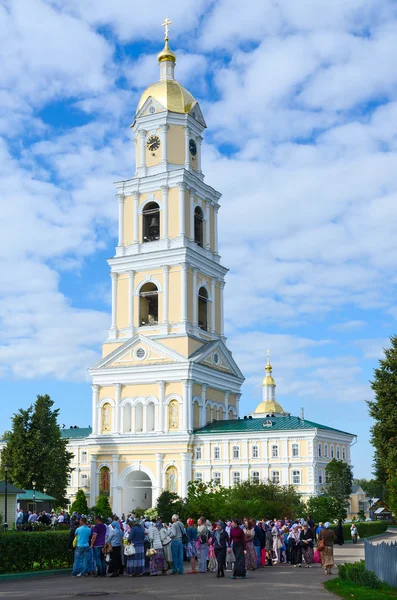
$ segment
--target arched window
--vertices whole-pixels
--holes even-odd
[[[146,408],[147,412],[147,431],[150,432],[154,431],[155,427],[155,406],[153,402],[150,402],[147,406]]]
[[[123,433],[127,433],[131,432],[131,423],[132,417],[131,404],[129,403],[124,406],[123,413]]]
[[[173,400],[169,403],[168,410],[168,426],[170,430],[178,430],[179,428],[179,404],[177,400]]]
[[[102,423],[102,433],[106,433],[111,431],[112,427],[112,407],[111,407],[110,403],[106,402],[102,407],[101,411]]]
[[[149,242],[157,240],[160,238],[160,212],[159,205],[155,202],[149,202],[144,208],[142,213],[143,215],[143,242]]]
[[[198,403],[196,402],[194,402],[194,429],[196,429],[200,428],[200,407]]]
[[[110,471],[108,467],[104,466],[100,469],[99,476],[99,493],[102,494],[106,495],[110,495]]]
[[[199,246],[203,247],[204,239],[204,229],[203,225],[204,221],[204,217],[202,209],[200,207],[196,207],[194,213],[194,240]]]
[[[240,455],[240,450],[239,446],[233,446],[232,451],[232,455],[233,459],[239,459]]]
[[[212,419],[211,418],[211,406],[208,404],[207,403],[206,410],[206,423],[210,423]]]
[[[156,285],[152,282],[148,282],[141,287],[140,294],[140,326],[150,326],[158,324],[158,290]]]
[[[228,417],[229,420],[234,420],[235,417],[234,414],[233,410],[229,410]]]
[[[200,287],[198,294],[198,324],[200,328],[206,331],[208,330],[208,319],[207,315],[208,301],[208,293],[205,287]]]
[[[135,418],[136,420],[136,432],[142,432],[143,430],[143,407],[142,403],[138,403],[136,406]]]

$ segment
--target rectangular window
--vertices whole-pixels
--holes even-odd
[[[233,446],[233,459],[238,459],[240,455],[240,450],[238,446]]]
[[[236,485],[240,483],[241,479],[240,472],[233,472],[232,477],[233,485]]]
[[[344,447],[342,449],[342,459],[345,460],[346,460],[346,451]]]
[[[72,475],[73,474],[69,473],[67,475],[67,486],[69,486],[69,488],[72,484]]]
[[[273,445],[272,448],[272,458],[277,458],[279,455],[278,447],[277,445]]]
[[[328,455],[328,444],[325,444],[324,449],[324,455],[327,459]]]
[[[292,444],[292,456],[295,457],[299,457],[299,445],[297,444]]]
[[[335,458],[334,457],[334,446],[331,446],[331,459]]]
[[[214,459],[220,459],[220,449],[219,447],[215,447],[214,450]]]
[[[213,478],[212,478],[214,483],[218,485],[222,484],[221,483],[221,473],[219,472],[214,472],[213,474]]]
[[[338,461],[340,458],[340,449],[338,446],[336,449],[336,457]]]
[[[194,480],[197,481],[202,482],[203,480],[203,474],[200,472],[196,472],[194,476]]]
[[[88,461],[88,455],[87,451],[82,451],[81,456],[81,463],[87,463]]]
[[[251,483],[256,484],[258,484],[260,480],[260,477],[259,472],[255,471],[254,470],[251,474]]]
[[[88,485],[88,475],[86,474],[81,474],[81,483],[82,487],[87,487]]]
[[[280,482],[280,472],[278,471],[272,471],[271,474],[271,480],[273,484],[279,484]]]
[[[259,450],[258,446],[253,446],[252,449],[252,458],[255,459],[259,458]]]
[[[195,459],[197,460],[201,460],[202,456],[202,449],[203,448],[199,447],[195,449]]]
[[[322,457],[322,447],[320,443],[318,446],[318,456],[321,457]]]
[[[300,484],[301,482],[301,474],[299,470],[296,470],[292,471],[292,483],[295,484]]]
[[[319,471],[318,479],[318,483],[321,484],[323,483],[323,476],[322,471]]]

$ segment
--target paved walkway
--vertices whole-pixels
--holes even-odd
[[[107,598],[111,600],[121,600],[125,597],[132,596],[133,600],[184,600],[242,600],[261,600],[265,597],[270,597],[276,600],[330,600],[335,597],[323,588],[322,582],[327,579],[319,565],[315,565],[312,569],[302,568],[293,568],[289,565],[281,565],[273,567],[266,567],[254,572],[249,572],[247,580],[231,580],[229,572],[227,577],[218,580],[214,574],[198,574],[194,576],[177,576],[131,578],[127,577],[100,579],[90,577],[73,579],[69,576],[24,579],[0,583],[0,599],[14,600],[58,600],[89,597]],[[363,541],[356,545],[348,544],[342,547],[336,547],[335,554],[336,563],[357,561],[364,557]],[[390,540],[393,536],[386,536],[375,541]]]

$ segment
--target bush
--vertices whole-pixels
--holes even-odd
[[[103,494],[100,494],[96,504],[90,511],[94,515],[92,516],[98,515],[102,516],[105,521],[110,517],[113,517],[113,513],[107,496]]]
[[[379,521],[372,522],[355,522],[360,538],[364,538],[372,536],[386,532],[390,524],[389,522]],[[350,529],[351,527],[351,523],[346,523],[342,526],[343,528],[344,540],[351,540],[351,535]],[[336,525],[331,526],[335,529]]]
[[[84,490],[80,489],[79,488],[76,494],[75,499],[71,506],[70,511],[78,513],[80,515],[87,515],[88,513],[88,508],[86,496]]]
[[[365,565],[365,561],[362,560],[356,563],[345,563],[338,566],[338,572],[339,578],[343,581],[349,581],[356,584],[374,589],[379,589],[382,585],[380,580],[374,572],[366,570]]]
[[[69,531],[50,531],[33,533],[11,532],[0,534],[0,573],[6,573],[63,568],[71,567],[72,563],[72,551],[68,548]]]

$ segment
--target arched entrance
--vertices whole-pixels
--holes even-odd
[[[137,508],[147,509],[152,507],[152,482],[149,476],[144,471],[136,470],[127,474],[124,480],[122,510],[126,515],[130,512]]]

